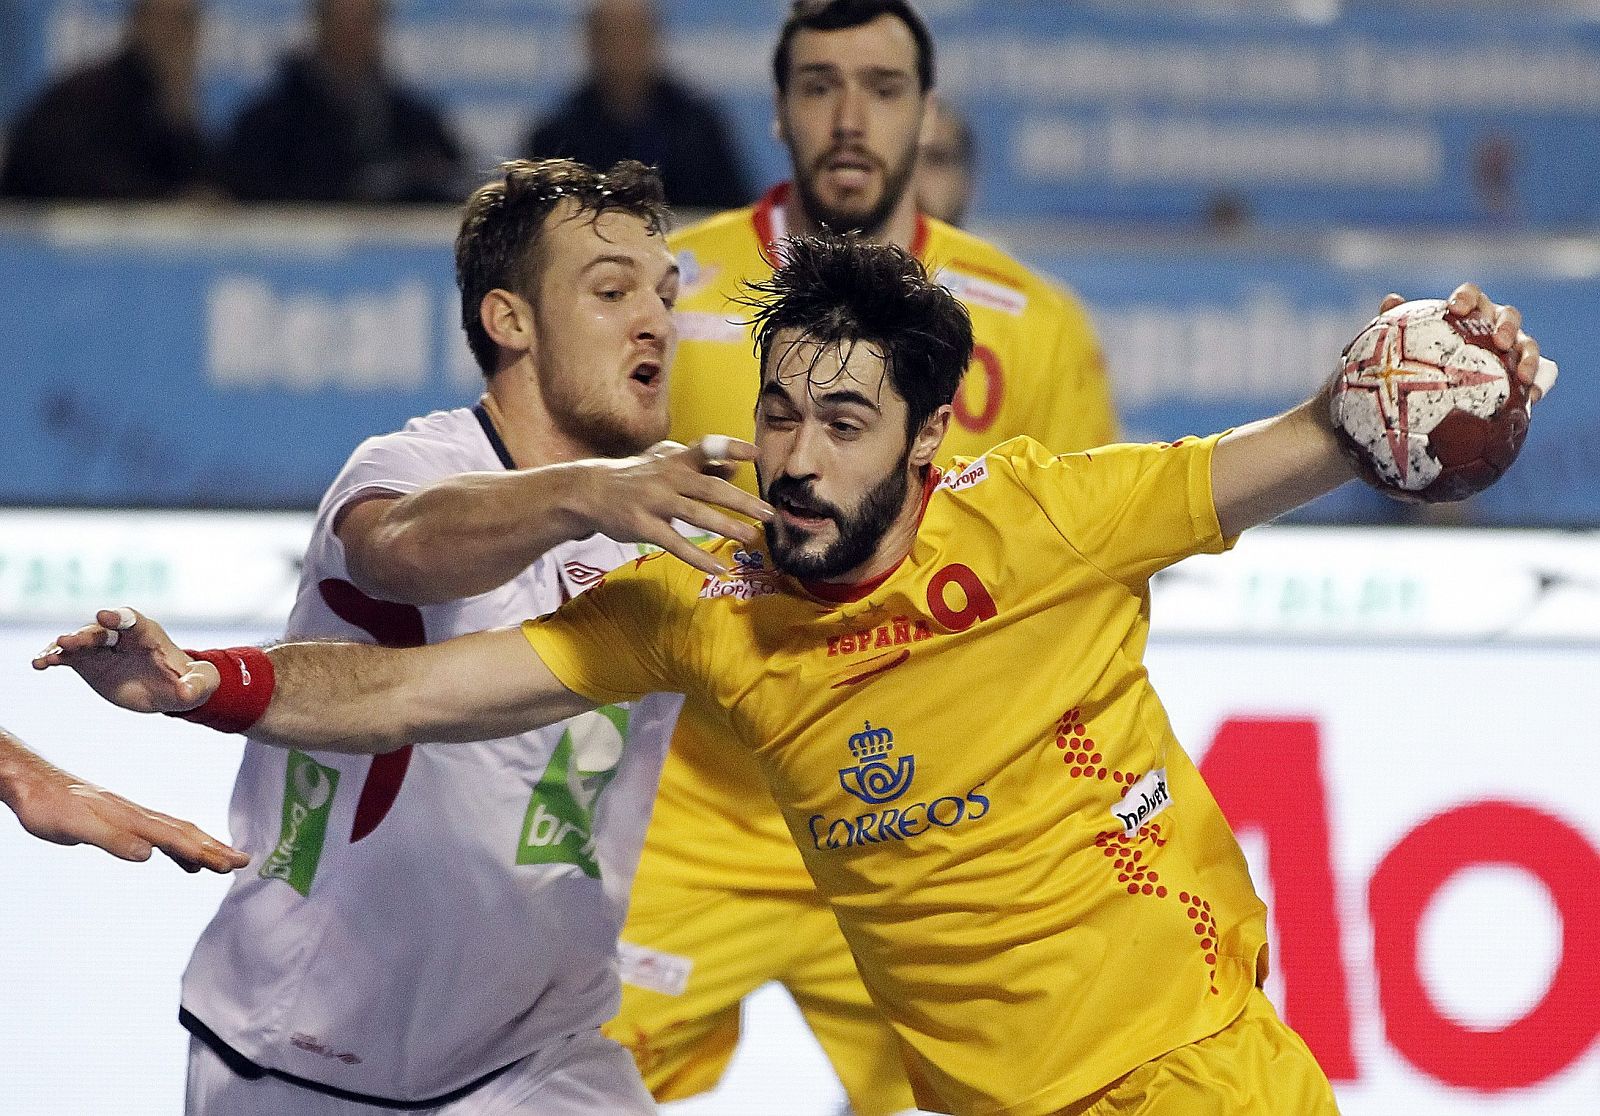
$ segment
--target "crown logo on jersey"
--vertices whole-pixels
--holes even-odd
[[[849,739],[849,747],[852,754],[859,759],[871,758],[883,755],[892,750],[894,737],[892,731],[887,728],[874,728],[866,721],[863,731],[852,735]]]
[[[846,792],[871,805],[879,805],[897,799],[908,790],[914,777],[915,761],[913,754],[900,754],[892,765],[884,759],[894,748],[894,734],[888,727],[875,728],[866,720],[863,730],[850,736],[847,744],[853,757],[863,762],[839,769],[840,784]]]

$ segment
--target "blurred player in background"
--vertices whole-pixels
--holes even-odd
[[[190,873],[205,868],[223,874],[247,865],[249,857],[202,832],[194,824],[148,809],[61,770],[26,748],[18,738],[0,727],[0,800],[14,812],[24,829],[37,838],[61,845],[91,844],[127,861],[144,861],[157,848]]]
[[[1355,476],[1332,427],[1326,387],[1292,410],[1216,436],[1059,455],[1019,437],[945,473],[934,466],[973,343],[967,311],[898,247],[814,238],[792,243],[757,315],[761,381],[755,444],[763,494],[777,511],[760,549],[727,540],[708,548],[733,568],[717,577],[658,556],[627,565],[550,617],[410,651],[317,642],[188,655],[153,624],[105,612],[34,665],[74,665],[101,694],[127,707],[248,725],[273,744],[383,753],[414,740],[464,740],[508,733],[651,692],[679,692],[723,711],[722,733],[757,764],[914,1069],[919,1103],[938,1112],[1023,1116],[1289,1116],[1331,1116],[1337,1109],[1325,1074],[1266,998],[1266,916],[1233,833],[1172,730],[1143,666],[1153,574],[1189,555],[1227,550],[1243,530],[1277,517]],[[1533,382],[1540,354],[1515,313],[1465,285],[1450,296],[1451,313],[1490,324],[1485,340],[1507,353],[1524,383]],[[258,680],[253,697],[240,699],[245,668]]]
[[[964,116],[946,99],[935,95],[929,98],[919,145],[915,184],[918,209],[928,216],[957,227],[964,225],[975,191],[976,153],[971,126]]]
[[[596,1030],[617,1008],[615,942],[678,699],[658,696],[589,713],[564,724],[464,749],[412,748],[374,759],[246,745],[231,807],[233,834],[260,867],[239,877],[199,941],[183,982],[181,1020],[192,1035],[187,1097],[190,1114],[367,1113],[378,1105],[451,1113],[636,1114],[654,1110],[630,1057]],[[710,475],[701,450],[651,446],[664,436],[678,270],[664,244],[661,183],[641,164],[620,164],[604,175],[568,160],[511,163],[470,198],[455,246],[463,327],[488,384],[478,405],[422,417],[358,447],[321,502],[287,631],[291,638],[342,638],[411,647],[550,611],[653,543],[711,570],[717,565],[673,530],[673,518],[753,542],[759,531],[710,506],[717,502],[759,516],[756,498]]]
[[[902,0],[806,0],[795,5],[779,34],[773,61],[777,131],[789,154],[794,180],[776,187],[754,206],[719,215],[672,238],[684,278],[678,318],[682,340],[672,382],[672,436],[685,443],[710,433],[749,434],[758,382],[740,284],[771,278],[779,240],[790,233],[851,230],[907,249],[967,304],[978,342],[940,462],[1026,432],[1061,450],[1113,442],[1117,430],[1097,340],[1079,301],[985,242],[919,212],[913,187],[919,139],[934,80],[934,48],[922,18]],[[607,1032],[633,1049],[648,1085],[660,1101],[686,1097],[716,1085],[740,1036],[740,1002],[757,987],[776,979],[788,989],[836,1070],[858,1116],[880,1116],[912,1106],[896,1040],[869,1002],[833,917],[818,895],[748,754],[729,746],[715,727],[718,713],[688,703],[667,765],[623,936],[624,1007]]]

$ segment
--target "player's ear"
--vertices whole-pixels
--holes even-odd
[[[480,322],[488,336],[499,347],[518,355],[528,352],[536,343],[533,313],[530,304],[523,297],[505,289],[497,288],[488,292],[479,303]]]
[[[931,464],[936,457],[946,435],[953,412],[953,405],[945,404],[936,409],[923,424],[912,440],[907,463],[917,469]]]

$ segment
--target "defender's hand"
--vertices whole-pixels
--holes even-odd
[[[96,622],[62,636],[31,662],[38,671],[61,665],[73,668],[100,695],[117,706],[139,712],[183,712],[200,706],[216,689],[221,679],[212,664],[189,659],[157,623],[126,607],[97,613]]]
[[[7,798],[24,829],[37,838],[61,845],[91,844],[127,861],[145,861],[157,848],[186,871],[195,873],[202,867],[221,874],[246,866],[250,857],[208,835],[193,824],[141,806],[107,790],[79,780],[43,761],[29,764],[9,782]]]
[[[587,462],[585,504],[593,529],[618,541],[651,543],[709,575],[726,572],[715,558],[680,535],[672,526],[674,519],[751,546],[761,540],[762,528],[734,517],[744,516],[764,524],[774,514],[771,507],[721,477],[731,462],[754,460],[756,447],[747,442],[713,434],[688,447],[664,440],[637,457],[612,461]]]

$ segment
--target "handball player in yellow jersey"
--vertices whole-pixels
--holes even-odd
[[[794,174],[752,206],[717,215],[670,238],[684,279],[676,314],[681,341],[670,381],[672,438],[689,445],[708,433],[749,436],[758,383],[747,316],[738,302],[743,283],[771,278],[777,243],[786,235],[830,229],[904,247],[967,305],[974,326],[974,352],[936,465],[1025,434],[1060,452],[1115,441],[1117,430],[1097,339],[1081,303],[989,243],[918,211],[915,168],[936,75],[933,43],[916,10],[902,0],[810,0],[795,4],[777,39],[773,62],[776,126]],[[622,936],[623,1006],[606,1033],[632,1049],[646,1083],[659,1101],[691,1096],[718,1084],[740,1036],[740,1001],[769,980],[789,990],[844,1085],[855,1116],[885,1116],[912,1106],[895,1037],[868,1000],[834,919],[817,893],[751,758],[716,732],[716,713],[690,701],[683,712],[665,768]]]
[[[761,368],[754,451],[763,496],[776,512],[759,547],[724,540],[708,547],[724,571],[709,574],[664,554],[637,559],[545,619],[408,650],[331,642],[229,649],[194,660],[143,617],[122,631],[117,611],[62,639],[35,666],[72,665],[107,699],[137,710],[169,710],[279,746],[379,753],[411,743],[501,737],[652,691],[681,691],[722,712],[721,730],[754,760],[853,951],[873,1001],[895,1027],[923,1108],[966,1115],[1320,1116],[1336,1111],[1327,1078],[1265,998],[1265,915],[1232,832],[1172,731],[1142,665],[1153,573],[1194,553],[1224,551],[1238,534],[1336,487],[1353,476],[1330,428],[1325,397],[1219,436],[1058,455],[1023,437],[943,471],[935,466],[973,340],[966,309],[901,249],[854,240],[793,241],[756,314]],[[1452,312],[1484,318],[1530,384],[1540,359],[1517,314],[1467,284],[1451,294]]]

